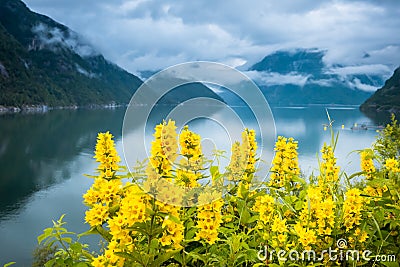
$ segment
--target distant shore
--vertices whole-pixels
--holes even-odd
[[[116,104],[88,104],[90,105],[80,106],[76,105],[64,106],[58,106],[36,105],[32,105],[12,106],[8,106],[0,105],[0,115],[7,114],[24,113],[22,114],[39,113],[45,113],[52,110],[65,110],[88,109],[110,109],[117,108],[125,106],[126,105]]]

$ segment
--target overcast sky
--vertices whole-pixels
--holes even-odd
[[[400,0],[362,0],[358,1],[332,0],[315,1],[311,0],[205,1],[194,0],[190,1],[166,0],[161,1],[147,0],[23,0],[33,10],[47,15],[82,35],[108,59],[133,73],[142,70],[157,70],[174,64],[196,60],[204,60],[222,62],[234,67],[245,64],[250,65],[261,60],[265,56],[276,50],[299,48],[317,48],[328,51],[324,60],[328,64],[361,65],[376,66],[377,70],[388,64],[391,70],[400,65]]]

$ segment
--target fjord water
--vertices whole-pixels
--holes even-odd
[[[115,137],[118,150],[122,156],[122,126],[125,109],[88,110],[57,110],[42,114],[12,114],[0,116],[0,265],[10,261],[16,261],[18,266],[30,266],[32,258],[32,251],[37,244],[36,237],[41,234],[43,229],[52,225],[51,221],[59,218],[62,214],[66,214],[67,228],[75,232],[82,232],[90,228],[84,222],[85,207],[82,203],[82,195],[90,186],[93,180],[82,175],[95,173],[96,164],[93,158],[93,152],[98,132],[110,131]],[[328,123],[326,109],[334,121],[333,126],[339,133],[339,142],[335,153],[342,170],[351,173],[359,170],[359,162],[358,155],[352,151],[369,147],[378,133],[371,130],[350,130],[354,123],[373,123],[354,107],[334,107],[311,106],[307,107],[273,107],[272,110],[278,135],[293,137],[299,141],[299,161],[303,172],[309,174],[317,169],[317,155],[324,142],[330,143],[330,131],[324,131],[324,124]],[[205,138],[203,145],[211,153],[213,141],[220,149],[229,150],[229,136],[213,121],[193,121],[190,127]],[[144,141],[131,139],[130,145],[132,149]],[[152,140],[152,130],[146,128],[145,139]],[[249,118],[249,126],[245,120],[245,127],[252,127],[254,121]],[[149,124],[153,126],[160,121],[156,119]],[[137,131],[143,131],[142,125],[137,125]],[[83,241],[94,242],[94,239],[83,239]],[[241,109],[236,107],[235,112],[241,113]],[[243,126],[238,124],[238,131]],[[248,114],[243,110],[244,117]]]

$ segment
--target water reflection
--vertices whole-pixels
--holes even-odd
[[[121,134],[121,126],[124,113],[124,109],[114,110],[58,110],[43,114],[15,114],[0,116],[0,215],[0,219],[19,207],[32,193],[72,177],[69,169],[65,167],[81,153],[92,153],[98,131],[110,130],[118,138]]]
[[[329,107],[316,106],[312,107],[285,108],[277,107],[272,109],[274,117],[276,122],[277,134],[295,138],[299,143],[299,161],[303,172],[309,174],[316,171],[317,165],[317,155],[325,142],[328,144],[331,142],[331,135],[329,130],[324,131],[324,126],[329,123],[326,110],[333,121],[333,127],[335,132],[339,132],[339,141],[335,153],[342,170],[352,173],[359,170],[359,157],[357,153],[350,153],[353,151],[365,148],[370,146],[374,140],[377,134],[375,131],[352,131],[351,128],[355,123],[380,123],[378,122],[373,122],[359,111],[357,107]],[[344,129],[341,128],[344,124]]]

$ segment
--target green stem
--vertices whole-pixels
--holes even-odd
[[[72,260],[73,258],[73,256],[72,255],[62,240],[61,235],[60,236],[59,232],[56,233],[57,237],[57,238],[63,248],[69,256]]]

